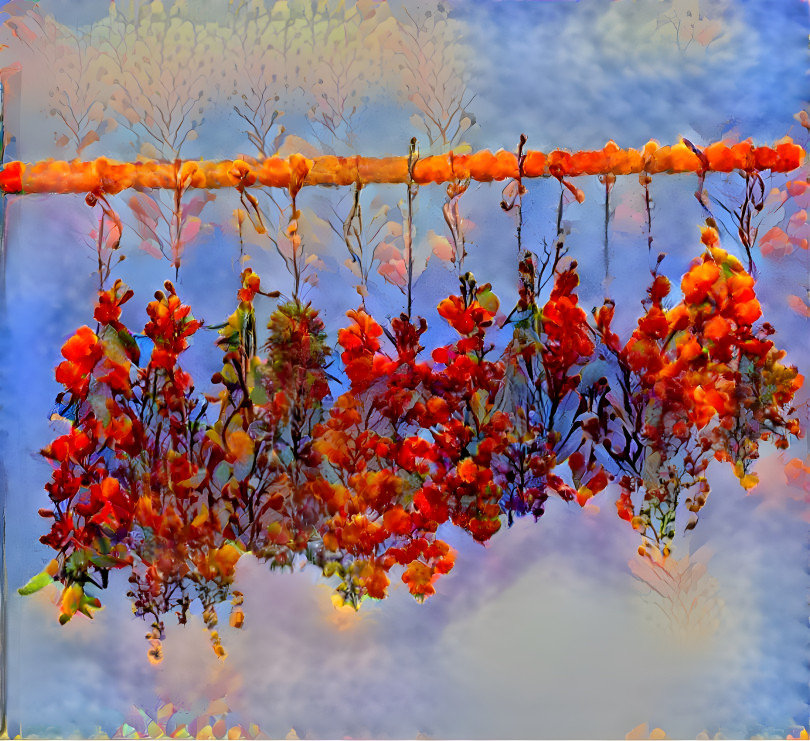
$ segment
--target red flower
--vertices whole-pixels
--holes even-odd
[[[120,307],[133,297],[134,292],[125,286],[121,280],[117,280],[111,289],[99,293],[97,304],[94,313],[94,318],[101,324],[109,325],[118,331],[124,330],[123,325],[119,322],[121,311]]]
[[[442,300],[437,307],[439,315],[443,317],[460,335],[483,334],[484,328],[489,325],[497,310],[497,306],[494,310],[484,307],[477,300],[473,300],[467,306],[463,297],[454,295]],[[488,294],[489,286],[485,285],[477,290],[477,294]]]
[[[144,332],[155,344],[152,354],[151,362],[156,366],[170,371],[174,368],[178,355],[188,347],[187,338],[194,334],[202,325],[200,321],[193,319],[189,306],[182,304],[170,283],[165,285],[171,294],[167,297],[160,294],[157,300],[150,303],[147,307],[147,313],[151,320],[144,328]]]
[[[94,443],[85,432],[73,426],[68,434],[61,436],[52,442],[43,452],[46,456],[54,459],[60,462],[66,462],[69,460],[82,460],[94,447]]]
[[[621,493],[619,498],[616,503],[618,517],[629,522],[632,521],[635,514],[632,499],[630,492],[623,490]]]
[[[242,272],[242,287],[238,292],[238,296],[240,301],[248,303],[252,302],[255,296],[260,290],[260,277],[249,268]]]
[[[419,512],[423,514],[430,520],[440,524],[449,520],[449,509],[446,501],[440,489],[433,485],[428,483],[419,490],[414,497],[414,504]]]
[[[96,334],[88,326],[82,326],[76,332],[62,347],[62,355],[67,359],[58,365],[56,371],[56,380],[66,386],[68,390],[77,395],[83,395],[88,389],[90,375],[103,354],[103,349]]]
[[[615,307],[614,302],[608,301],[596,311],[595,316],[596,326],[602,341],[605,346],[615,352],[619,352],[621,348],[619,337],[610,329],[614,315]]]
[[[46,535],[40,538],[40,542],[56,550],[60,550],[71,541],[71,535],[75,529],[72,514],[68,513],[63,516],[55,520],[50,532]]]
[[[423,598],[435,594],[435,589],[433,585],[438,577],[434,570],[424,563],[420,561],[414,561],[409,563],[402,577],[402,581],[407,585],[411,594],[417,597]]]

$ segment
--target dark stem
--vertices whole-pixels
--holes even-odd
[[[175,281],[179,280],[180,252],[182,226],[181,221],[181,207],[182,189],[177,183],[180,171],[179,160],[175,160],[175,184],[176,182],[174,201],[174,216],[176,223],[174,242],[172,250],[175,270]]]
[[[104,288],[105,277],[103,267],[102,254],[103,238],[105,214],[102,210],[102,215],[99,224],[99,228],[97,242],[98,272],[99,280],[99,291],[102,292]]]
[[[408,236],[407,249],[407,315],[410,321],[412,313],[412,297],[413,275],[413,258],[412,235],[413,207],[413,193],[412,186],[408,185],[408,197],[407,236]]]
[[[296,304],[300,303],[299,297],[300,287],[300,278],[301,272],[298,260],[299,257],[295,240],[298,235],[298,227],[296,222],[296,228],[294,234],[291,235],[293,252],[292,256],[294,285],[293,295],[293,299]],[[296,204],[296,196],[293,196],[291,206],[293,217],[295,214],[297,209]]]
[[[648,255],[651,254],[653,239],[651,231],[651,200],[650,196],[649,183],[645,181],[644,190],[645,188],[645,208],[647,220],[647,233]]]
[[[609,231],[610,209],[610,196],[611,184],[607,175],[605,178],[605,202],[604,225],[604,252],[605,274],[605,279],[609,279],[609,267],[610,263],[609,250]]]
[[[518,153],[518,186],[517,209],[517,236],[518,258],[522,256],[522,229],[523,225],[522,206],[522,182],[524,161],[526,156],[523,153],[523,149],[527,141],[527,135],[521,134],[519,142]]]
[[[415,195],[415,185],[413,179],[413,169],[415,164],[419,157],[416,137],[413,137],[410,142],[408,159],[409,181],[407,188],[407,204],[408,208],[407,221],[407,306],[406,314],[410,321],[412,312],[413,263],[413,247],[412,243],[413,235],[413,203]]]

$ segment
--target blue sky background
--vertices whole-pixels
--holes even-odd
[[[611,488],[596,499],[597,511],[553,501],[539,524],[524,519],[483,548],[450,529],[444,534],[458,552],[455,570],[438,582],[437,595],[420,606],[395,581],[389,600],[365,604],[356,616],[333,608],[330,588],[317,573],[273,574],[247,557],[239,563],[238,586],[245,594],[245,630],[221,630],[230,657],[223,664],[212,654],[199,615],[185,627],[168,624],[164,663],[154,668],[145,660],[145,624],[131,616],[123,580],[113,582],[93,623],[80,616],[61,628],[56,621],[55,588],[24,599],[13,591],[51,558],[38,539],[45,525],[35,511],[46,504],[48,465],[35,454],[53,437],[47,421],[58,388],[52,376],[62,343],[78,326],[91,321],[94,285],[92,255],[83,243],[93,219],[80,196],[7,198],[5,313],[0,358],[8,584],[10,732],[52,737],[87,736],[100,726],[110,734],[137,705],[150,710],[166,700],[197,713],[212,699],[225,695],[237,722],[256,722],[274,738],[292,729],[312,737],[619,738],[644,721],[678,738],[721,729],[729,737],[780,734],[808,721],[807,504],[792,500],[777,454],[768,448],[758,464],[764,482],[748,498],[724,468],[712,471],[713,492],[696,531],[678,541],[676,556],[690,553],[707,564],[707,631],[672,636],[653,595],[629,571],[638,539],[616,516]],[[788,134],[801,141],[805,132],[793,116],[807,105],[808,3],[797,0],[684,0],[583,0],[577,3],[457,0],[450,5],[463,30],[458,55],[465,59],[476,124],[463,137],[473,148],[513,149],[524,131],[532,148],[600,148],[610,137],[624,147],[689,138],[698,145],[726,137],[770,143]],[[596,307],[607,293],[621,300],[616,322],[626,336],[636,319],[650,270],[637,179],[619,177],[613,195],[610,278],[605,280],[602,237],[605,192],[595,179],[578,181],[587,201],[566,205],[570,253],[582,266],[581,304]],[[188,251],[179,282],[180,295],[209,323],[229,315],[238,274],[238,246],[227,223],[238,199],[222,192],[205,213],[211,228]],[[491,280],[507,312],[514,301],[514,222],[498,208],[502,184],[473,185],[462,201],[470,242],[468,266],[480,280]],[[320,284],[308,293],[333,334],[357,302],[343,252],[323,219],[346,206],[345,191],[304,189],[304,238],[323,258]],[[706,216],[694,197],[693,176],[659,176],[652,182],[654,250],[668,253],[663,269],[676,283],[698,251],[698,226]],[[787,295],[805,296],[810,282],[806,251],[778,261],[758,258],[758,294],[789,360],[808,372],[807,321],[788,308]],[[42,111],[48,76],[32,62],[22,70],[22,102],[8,113],[16,156],[29,160],[60,155],[53,145],[54,122]],[[338,153],[399,154],[414,131],[399,102],[383,99],[364,112],[356,146],[332,143]],[[117,273],[137,291],[126,320],[142,327],[144,302],[174,270],[139,250],[131,232],[123,242],[128,257]],[[212,114],[184,156],[228,157],[246,147],[226,107]],[[558,183],[531,181],[525,204],[525,239],[534,245],[553,236]],[[431,324],[429,342],[443,337],[433,306],[457,286],[449,268],[433,258],[416,287],[416,302]],[[429,256],[428,231],[444,236],[443,188],[420,191],[416,225],[419,260]],[[107,13],[108,0],[41,0],[39,7],[65,23],[86,24]],[[694,9],[721,29],[709,46],[677,36],[662,16]],[[250,246],[253,267],[282,290],[290,290],[279,257],[264,248]],[[402,295],[376,277],[368,305],[379,318],[402,310]],[[212,373],[214,358],[203,334],[188,354],[189,366],[201,383]],[[86,156],[132,157],[130,143],[121,130],[87,149]],[[760,233],[788,219],[796,205],[765,210]],[[709,192],[740,192],[740,177],[709,177]],[[301,114],[287,114],[288,132],[309,140],[312,129]],[[366,191],[395,207],[405,189],[380,186]],[[226,3],[199,2],[200,13],[225,12]],[[394,11],[417,10],[417,2],[391,0]],[[724,246],[738,255],[739,247],[725,234]],[[767,188],[781,186],[786,178],[768,177]],[[789,454],[807,456],[806,440]]]

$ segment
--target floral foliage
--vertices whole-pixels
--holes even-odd
[[[148,305],[144,334],[152,346],[147,360],[121,318],[121,308],[134,294],[120,281],[98,295],[95,330],[84,325],[64,344],[55,379],[66,388],[58,400],[73,424],[42,451],[55,469],[46,487],[53,506],[39,513],[53,522],[42,542],[56,550],[56,558],[21,591],[28,594],[56,580],[61,583],[60,622],[67,622],[79,611],[91,618],[112,569],[127,569],[135,614],[154,620],[148,638],[150,661],[162,660],[163,616],[173,611],[184,624],[193,601],[199,601],[216,655],[226,656],[218,631],[217,605],[230,600],[230,626],[244,625],[243,595],[233,589],[237,562],[247,552],[279,569],[307,559],[338,582],[339,599],[357,608],[365,598],[385,598],[393,572],[419,601],[435,593],[437,578],[453,569],[455,556],[439,529],[455,525],[483,544],[518,515],[542,516],[550,495],[584,506],[614,479],[618,484],[617,513],[644,536],[640,552],[655,564],[666,563],[680,505],[692,513],[685,530],[692,529],[709,493],[706,472],[712,460],[730,463],[745,490],[757,483],[751,467],[765,439],[784,449],[800,431],[791,402],[803,379],[775,346],[754,291],[754,279],[720,245],[712,225],[703,230],[704,251],[681,281],[682,298],[669,309],[670,281],[655,271],[635,330],[624,343],[612,329],[614,305],[608,301],[589,318],[578,302],[576,262],[558,262],[547,299],[533,253],[522,256],[518,304],[501,326],[512,325],[512,338],[499,358],[493,354],[499,299],[468,272],[460,278],[460,292],[441,301],[436,310],[457,337],[427,352],[423,344],[428,321],[403,314],[384,328],[362,307],[348,312],[349,323],[336,337],[347,384],[337,397],[328,338],[317,310],[297,299],[278,303],[268,319],[265,342],[260,346],[255,301],[279,296],[264,290],[258,274],[245,269],[235,312],[215,330],[224,365],[212,378],[213,392],[200,395],[182,364],[182,355],[202,327],[168,282]]]
[[[737,259],[719,247],[717,230],[711,225],[701,230],[705,253],[695,261],[681,283],[683,299],[669,311],[663,305],[672,288],[666,276],[654,274],[637,328],[624,346],[611,328],[614,307],[610,301],[594,313],[601,354],[614,362],[618,379],[617,395],[595,384],[590,411],[595,414],[594,433],[622,489],[616,510],[645,536],[645,547],[649,538],[667,555],[675,530],[676,509],[681,500],[692,513],[686,529],[693,528],[710,491],[705,473],[712,458],[730,463],[745,490],[753,487],[759,479],[749,469],[758,456],[760,441],[769,440],[781,449],[788,445],[788,435],[800,435],[799,423],[790,404],[803,379],[795,368],[782,365],[783,354],[769,338],[775,330],[767,323],[754,327],[762,312],[753,288],[755,282]]]
[[[540,277],[534,255],[526,252],[519,266],[521,284],[518,303],[512,315],[515,319],[513,338],[506,351],[507,373],[504,393],[514,420],[508,446],[500,467],[505,493],[503,505],[511,525],[514,516],[531,512],[537,520],[542,514],[549,495],[556,494],[566,501],[576,499],[582,505],[607,485],[608,479],[602,467],[598,465],[584,435],[583,418],[585,399],[580,393],[581,369],[593,355],[594,349],[585,313],[579,305],[575,290],[579,282],[575,262],[556,274],[554,286],[547,302],[541,307],[537,304]],[[572,473],[576,490],[553,471],[567,460]]]

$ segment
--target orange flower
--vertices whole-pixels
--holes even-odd
[[[459,334],[464,335],[470,334],[475,328],[475,323],[469,309],[464,306],[463,299],[459,296],[450,296],[440,302],[437,308],[439,315],[443,317]]]
[[[397,505],[386,510],[383,517],[383,522],[386,529],[393,534],[400,535],[407,535],[411,530],[411,518],[401,505]]]
[[[662,310],[659,306],[653,306],[639,322],[638,327],[640,332],[655,339],[662,339],[666,337],[669,332],[669,325],[667,318]]]
[[[245,616],[244,611],[238,608],[231,611],[229,620],[231,627],[236,629],[240,629],[244,626]]]
[[[81,394],[85,392],[89,384],[89,376],[103,355],[103,348],[96,334],[88,326],[82,326],[76,332],[62,347],[62,355],[67,359],[57,366],[55,376],[57,381],[65,385],[68,390],[76,394]]]
[[[380,346],[376,338],[382,335],[382,329],[372,317],[362,310],[351,310],[346,314],[353,322],[352,326],[340,330],[338,334],[339,344],[346,350],[356,350],[362,348],[370,352],[376,352]]]
[[[235,566],[242,554],[234,545],[227,543],[222,546],[212,550],[209,556],[209,563],[222,577],[229,578],[234,574]]]
[[[686,306],[681,303],[676,306],[667,312],[667,319],[670,325],[670,330],[673,332],[679,332],[687,328],[690,321],[689,312]]]
[[[596,311],[595,315],[596,325],[598,330],[605,345],[612,350],[616,352],[620,351],[620,341],[618,335],[610,330],[615,310],[614,303],[606,303]]]
[[[712,286],[720,275],[720,270],[717,264],[711,260],[710,256],[706,254],[702,263],[693,266],[683,279],[681,285],[686,303],[693,304],[700,304],[705,300]]]
[[[466,483],[472,483],[476,481],[478,468],[471,458],[466,458],[458,464],[456,471],[460,480]]]
[[[655,303],[660,303],[670,292],[671,284],[668,278],[662,275],[657,275],[648,291],[651,300]]]
[[[736,272],[728,278],[728,285],[730,294],[734,302],[746,302],[755,299],[754,284],[754,278],[746,272]]]
[[[375,599],[383,599],[386,597],[387,589],[390,583],[388,576],[383,568],[376,564],[367,563],[362,569],[360,581],[369,596]]]
[[[245,465],[251,461],[253,457],[255,449],[254,442],[248,433],[238,428],[226,436],[227,456],[228,460],[237,464]]]
[[[719,247],[719,233],[715,228],[708,226],[704,227],[701,227],[701,242],[709,248]]]
[[[501,527],[500,518],[494,517],[490,519],[471,519],[468,526],[469,531],[475,540],[479,542],[484,543],[492,537]]]
[[[248,303],[252,301],[257,293],[260,291],[260,277],[249,268],[242,273],[242,283],[243,287],[238,291],[238,296],[240,300]]]
[[[689,428],[687,424],[682,420],[678,420],[673,426],[672,430],[672,434],[676,437],[680,439],[687,439],[689,435]]]
[[[688,335],[678,346],[678,359],[686,363],[689,363],[699,356],[703,350],[702,346],[694,336]]]
[[[735,317],[740,325],[750,325],[762,315],[761,307],[758,300],[754,299],[740,303],[735,304],[734,309]]]
[[[402,581],[407,585],[411,594],[417,597],[426,597],[435,593],[435,589],[432,584],[437,580],[437,576],[429,566],[417,560],[409,563],[402,577]]]
[[[728,335],[731,330],[731,326],[727,320],[720,315],[715,316],[707,322],[704,328],[704,332],[705,336],[712,340],[719,341]]]
[[[90,358],[98,355],[94,352],[98,341],[97,335],[87,326],[82,326],[76,332],[62,347],[62,355],[69,361],[77,363],[88,363]]]

